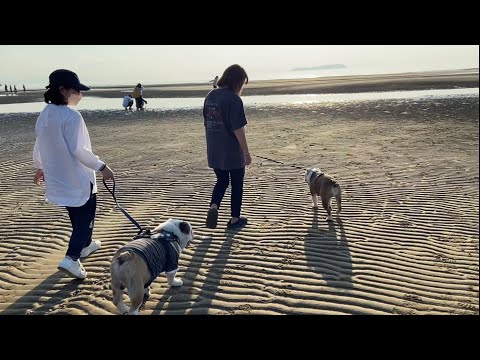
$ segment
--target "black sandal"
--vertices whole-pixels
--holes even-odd
[[[210,208],[208,211],[206,222],[206,227],[211,229],[215,229],[217,227],[218,215],[218,210],[214,208]]]

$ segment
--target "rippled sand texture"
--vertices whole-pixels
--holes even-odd
[[[478,314],[479,217],[478,98],[410,102],[397,101],[345,104],[304,105],[246,110],[249,123],[247,130],[251,153],[258,155],[247,169],[243,210],[249,221],[248,227],[238,232],[225,231],[230,203],[228,190],[220,212],[219,227],[212,232],[203,226],[214,181],[213,171],[206,167],[203,120],[200,111],[127,113],[123,112],[83,112],[96,151],[116,171],[119,202],[143,225],[155,225],[169,217],[181,218],[191,222],[196,234],[194,244],[181,255],[179,275],[185,281],[182,288],[169,288],[163,275],[153,283],[152,295],[140,314]],[[115,206],[99,177],[98,213],[93,237],[102,241],[102,248],[83,262],[89,278],[82,282],[72,280],[56,270],[56,266],[64,255],[70,234],[70,226],[66,210],[43,203],[43,188],[32,185],[33,171],[31,156],[34,140],[34,115],[1,115],[0,121],[0,314],[116,314],[109,285],[109,263],[115,251],[133,237],[135,229]],[[338,179],[343,189],[343,213],[332,224],[326,223],[324,210],[313,211],[303,171],[290,165],[319,167]]]

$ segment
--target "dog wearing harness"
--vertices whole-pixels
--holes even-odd
[[[190,223],[176,219],[170,219],[150,231],[145,231],[135,236],[133,240],[118,250],[113,257],[110,268],[111,276],[111,286],[113,293],[113,302],[121,314],[137,315],[140,307],[148,298],[150,291],[150,284],[164,271],[170,286],[178,287],[183,285],[183,280],[176,278],[179,257],[181,253],[193,239],[193,231]],[[130,299],[130,309],[123,301],[123,295],[125,288]]]

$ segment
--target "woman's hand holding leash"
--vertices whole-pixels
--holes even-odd
[[[112,170],[105,164],[102,170],[101,171],[103,178],[103,180],[114,180],[114,174]]]

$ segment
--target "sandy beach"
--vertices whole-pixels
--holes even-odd
[[[151,297],[139,313],[143,315],[176,314],[441,314],[479,315],[479,97],[454,97],[446,99],[398,100],[340,103],[279,105],[245,109],[248,120],[246,130],[253,161],[246,171],[243,211],[250,223],[237,233],[225,229],[230,210],[230,190],[221,205],[218,229],[205,229],[204,224],[215,176],[207,166],[202,110],[150,111],[81,111],[91,136],[94,151],[116,172],[118,202],[143,226],[153,226],[171,217],[184,219],[192,223],[195,234],[193,246],[182,252],[178,276],[185,282],[182,288],[169,288],[163,275],[152,284]],[[67,247],[71,227],[66,209],[43,203],[44,186],[34,186],[32,154],[36,113],[0,115],[0,314],[116,314],[110,287],[109,264],[114,252],[134,237],[136,228],[119,212],[97,174],[98,192],[94,237],[102,242],[102,248],[83,261],[89,276],[84,282],[72,280],[56,269]],[[244,95],[401,90],[429,88],[478,87],[478,71],[474,74],[438,74],[355,77],[334,80],[316,79],[251,83],[245,88]],[[324,209],[314,210],[301,168],[317,166],[336,178],[343,189],[342,213],[332,224],[325,221]],[[146,88],[150,96],[205,96],[210,86],[189,85]],[[92,90],[94,96],[120,97],[121,89]],[[22,102],[36,100],[41,93],[27,92]],[[0,97],[0,103],[16,101],[19,97]]]

